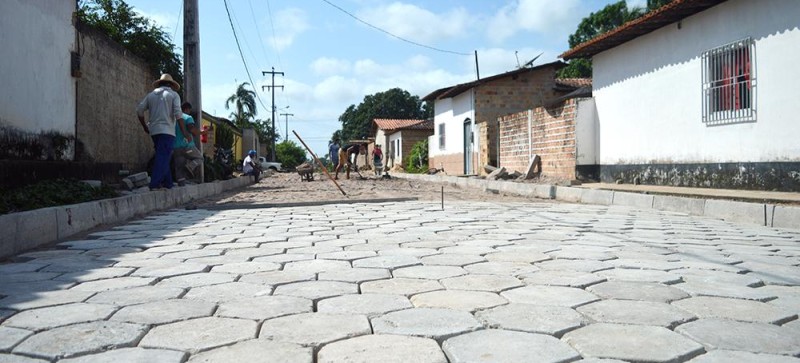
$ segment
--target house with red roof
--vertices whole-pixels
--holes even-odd
[[[800,191],[800,104],[797,91],[800,80],[800,0],[675,0],[662,7],[563,53],[562,59],[591,58],[593,63],[593,79],[592,92],[597,114],[597,173],[603,182],[640,182],[644,184],[762,190]]]
[[[426,139],[433,134],[433,120],[407,119],[373,119],[373,126],[375,143],[369,145],[368,155],[370,155],[374,145],[380,145],[384,156],[384,166],[390,168],[396,165],[405,165],[404,160],[410,155],[412,147],[418,142]]]

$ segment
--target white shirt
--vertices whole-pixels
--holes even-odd
[[[137,115],[143,117],[145,110],[149,110],[149,115],[148,126],[151,135],[164,134],[175,136],[175,129],[176,119],[182,116],[182,111],[180,107],[180,96],[168,86],[162,86],[149,93],[138,105],[136,109]]]
[[[254,161],[253,160],[249,155],[244,159],[243,164],[243,173],[247,173],[252,171],[253,169],[252,165],[249,164]]]

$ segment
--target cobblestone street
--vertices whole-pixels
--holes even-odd
[[[228,204],[200,203],[199,209],[167,211],[58,244],[56,248],[27,252],[0,266],[0,362],[416,362],[614,362],[800,362],[800,231],[734,224],[675,213],[611,207],[488,197],[479,191],[458,191],[475,197],[446,201],[444,211],[434,197],[438,186],[425,186],[429,200],[247,209]],[[269,189],[269,179],[255,186]],[[203,209],[213,204],[220,210]]]

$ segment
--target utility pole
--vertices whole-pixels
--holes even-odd
[[[198,0],[184,0],[184,40],[184,97],[192,106],[194,112],[195,126],[202,129],[201,76],[200,72],[199,27],[199,17]],[[199,139],[195,139],[194,143],[203,155],[203,146]],[[204,162],[200,168],[200,183],[204,183]]]
[[[290,113],[282,113],[279,115],[284,116],[285,116],[286,134],[284,140],[285,141],[289,140],[288,139],[288,131],[289,133],[288,126],[288,116],[294,116],[294,114]]]
[[[272,71],[262,71],[262,75],[272,74],[272,86],[262,86],[262,91],[264,87],[265,88],[269,88],[272,93],[272,120],[271,141],[270,139],[271,147],[271,161],[276,162],[275,145],[275,110],[276,112],[275,103],[275,93],[274,89],[277,87],[283,89],[284,85],[275,86],[275,75],[277,74],[284,75],[284,72],[276,72],[272,66]]]

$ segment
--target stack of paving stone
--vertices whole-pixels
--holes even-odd
[[[132,190],[147,186],[150,182],[150,178],[146,172],[142,172],[140,173],[134,174],[122,179],[122,185],[128,190]]]

